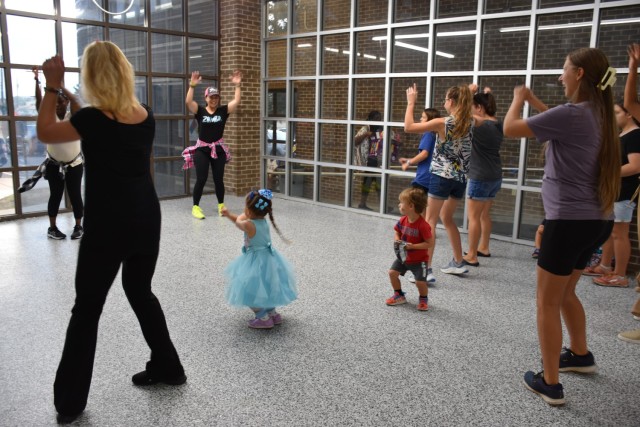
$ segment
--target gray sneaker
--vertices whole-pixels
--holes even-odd
[[[469,273],[467,268],[462,261],[460,264],[456,263],[454,259],[452,259],[446,268],[441,269],[441,272],[448,274],[460,275],[465,273]]]
[[[83,233],[83,227],[80,225],[75,225],[72,233],[70,237],[73,240],[79,239],[82,237]]]
[[[56,226],[52,227],[49,227],[48,230],[47,234],[48,238],[54,239],[57,240],[62,240],[66,238],[66,235],[59,230]]]
[[[435,283],[436,281],[436,279],[433,273],[432,268],[428,268],[427,275],[427,282],[430,283]]]

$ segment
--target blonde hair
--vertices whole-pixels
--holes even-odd
[[[421,214],[425,209],[427,205],[427,197],[422,189],[411,187],[403,190],[399,195],[399,201],[405,202],[413,204],[416,213]]]
[[[603,213],[608,214],[612,212],[614,203],[619,195],[621,184],[620,174],[621,156],[619,138],[615,119],[613,98],[611,86],[608,86],[604,91],[597,87],[610,66],[607,57],[599,48],[581,48],[570,53],[567,57],[572,64],[584,70],[584,76],[579,82],[579,86],[572,102],[576,99],[586,100],[594,109],[601,126],[601,144],[599,154],[599,162],[598,191]]]
[[[95,41],[86,47],[83,54],[81,73],[83,98],[91,105],[101,110],[111,112],[116,118],[131,113],[139,102],[134,92],[134,69],[122,51],[114,43],[107,41]]]
[[[452,102],[455,106],[454,112],[452,114],[454,121],[454,126],[452,132],[453,139],[459,139],[464,137],[468,134],[472,124],[472,111],[473,97],[468,87],[469,86],[454,86],[448,89],[446,97],[452,100]]]

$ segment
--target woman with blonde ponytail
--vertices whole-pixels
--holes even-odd
[[[620,191],[620,145],[617,133],[611,87],[615,82],[615,71],[602,51],[594,48],[584,48],[571,52],[566,58],[560,80],[569,103],[548,110],[528,88],[521,86],[514,88],[514,98],[504,121],[504,135],[510,137],[534,137],[541,142],[548,141],[542,191],[546,223],[537,264],[537,321],[539,342],[544,370],[536,374],[530,370],[524,374],[525,386],[542,397],[550,405],[560,405],[565,403],[563,387],[559,380],[559,372],[593,373],[597,371],[595,360],[587,345],[585,311],[575,291],[576,285],[594,250],[605,242],[613,227],[612,215],[614,203]],[[543,113],[524,119],[519,116],[526,100]],[[562,325],[563,318],[570,337],[570,347],[563,348]]]
[[[432,271],[431,264],[435,247],[436,225],[439,217],[447,232],[453,252],[453,258],[445,268],[441,269],[443,273],[460,275],[469,272],[463,257],[459,231],[453,219],[458,202],[464,198],[471,153],[471,141],[474,122],[472,111],[473,98],[469,86],[455,86],[448,89],[444,101],[444,106],[449,116],[442,118],[438,118],[424,122],[415,122],[413,115],[417,94],[417,88],[415,84],[407,89],[407,106],[405,114],[404,127],[405,132],[414,133],[435,132],[437,136],[433,152],[426,218],[433,232],[432,245],[428,248],[429,262],[427,281],[431,283],[436,282]]]

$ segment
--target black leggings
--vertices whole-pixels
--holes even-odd
[[[209,172],[209,164],[212,170],[216,196],[219,204],[224,202],[225,189],[223,180],[226,161],[226,154],[221,146],[217,144],[216,149],[217,158],[215,159],[210,156],[211,150],[205,147],[200,147],[196,149],[193,157],[196,171],[196,182],[193,191],[193,205],[199,205],[203,190],[207,180]]]
[[[57,217],[59,208],[64,192],[65,186],[73,208],[74,218],[79,219],[83,217],[83,203],[81,191],[81,185],[83,173],[83,165],[81,164],[74,167],[68,167],[64,181],[59,172],[59,166],[51,162],[46,165],[46,178],[49,184],[50,191],[50,195],[48,203],[48,217]]]
[[[155,237],[150,232],[143,232],[142,238],[120,238],[118,231],[129,237],[136,234],[136,227],[125,228],[108,234],[103,230],[97,235],[87,232],[83,237],[80,244],[75,282],[76,298],[68,328],[62,356],[56,375],[54,386],[54,403],[59,413],[67,415],[76,414],[84,410],[89,392],[96,348],[99,321],[108,292],[122,264],[122,283],[125,294],[139,322],[144,337],[151,351],[151,359],[147,364],[147,371],[171,377],[185,374],[178,355],[171,341],[166,322],[160,303],[150,289],[159,250],[159,229]]]

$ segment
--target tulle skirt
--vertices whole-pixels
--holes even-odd
[[[264,249],[243,251],[242,255],[232,261],[224,270],[226,282],[225,297],[229,304],[238,307],[269,308],[287,305],[297,298],[297,288],[293,268],[289,262],[274,248],[269,247]]]

